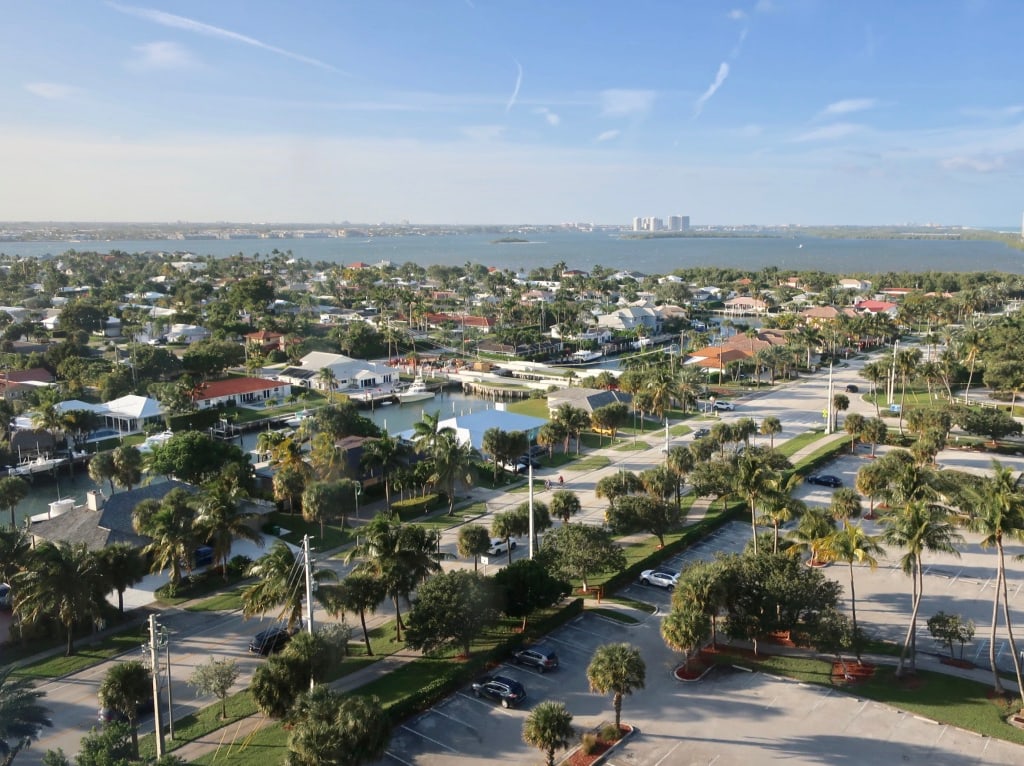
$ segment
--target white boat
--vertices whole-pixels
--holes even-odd
[[[601,359],[603,355],[599,352],[590,350],[578,350],[572,354],[571,358],[572,362],[582,364],[590,363]]]
[[[434,398],[436,394],[427,388],[422,376],[417,376],[408,387],[396,393],[398,400],[402,403],[421,401]]]
[[[139,451],[144,453],[149,452],[156,446],[162,445],[174,435],[172,431],[168,430],[147,437],[143,443],[138,446]]]
[[[286,425],[295,428],[300,427],[305,419],[309,417],[309,413],[305,409],[300,412],[296,413],[293,417],[289,418],[284,421]]]
[[[66,462],[68,458],[51,458],[40,455],[31,460],[25,460],[18,465],[8,469],[9,476],[21,476],[44,472],[52,470]]]

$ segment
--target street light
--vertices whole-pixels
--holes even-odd
[[[170,660],[169,637],[166,627],[156,622],[156,615],[149,615],[149,642],[142,645],[141,649],[146,657],[146,663],[151,671],[153,686],[154,723],[156,739],[156,752],[158,758],[162,757],[164,750],[164,741],[160,707],[160,680],[161,672],[159,650],[165,647],[168,677],[167,681],[168,693],[168,737],[173,740],[173,705],[171,693]]]

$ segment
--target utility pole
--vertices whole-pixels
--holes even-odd
[[[533,559],[535,554],[534,547],[534,501],[533,472],[532,455],[528,464],[528,484],[529,488],[528,493],[528,536],[529,538],[528,543],[529,559]]]
[[[665,418],[665,452],[667,456],[670,446],[669,427],[669,423],[667,415]]]
[[[164,753],[164,738],[161,717],[161,712],[159,688],[159,667],[158,640],[156,616],[152,613],[149,617],[149,648],[152,672],[154,719],[154,723],[156,739],[156,758],[161,758]]]
[[[307,633],[313,634],[313,612],[312,589],[312,564],[310,554],[309,539],[309,535],[304,535],[303,540],[303,551],[305,583],[306,619]],[[315,680],[311,674],[310,681],[310,689],[312,690],[315,686]]]

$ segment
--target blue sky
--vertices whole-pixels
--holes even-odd
[[[1014,224],[1024,208],[1024,3],[1013,0],[664,0],[296,0],[290,3],[231,0],[35,0],[6,4],[0,17],[0,169],[0,219],[138,221],[325,221],[444,223],[627,223],[634,215],[690,215],[693,224]]]

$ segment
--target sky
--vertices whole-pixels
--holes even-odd
[[[741,224],[864,225],[923,223],[976,226],[1014,224],[1024,208],[1024,2],[1013,0],[294,0],[288,3],[250,0],[34,0],[3,5],[0,22],[0,221],[190,221],[475,224],[629,223],[634,216],[690,215],[692,226]]]

